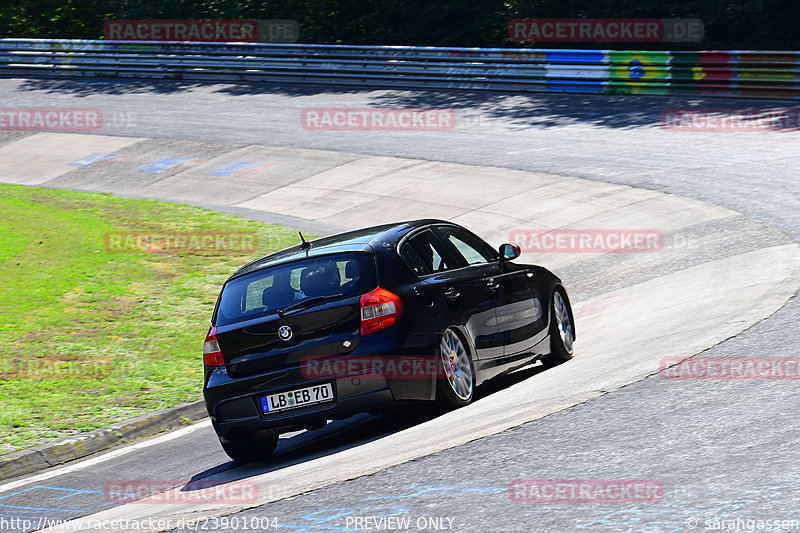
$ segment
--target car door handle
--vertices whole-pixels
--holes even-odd
[[[434,301],[430,292],[423,286],[418,284],[413,286],[413,290],[416,297],[418,297],[421,304],[425,306],[430,308],[434,307]]]
[[[459,297],[460,296],[460,292],[456,290],[456,289],[452,287],[447,287],[444,292],[444,296],[450,299],[455,299]]]
[[[487,280],[486,286],[491,290],[495,290],[499,289],[500,285],[501,284],[497,281],[493,280],[489,280],[488,282]]]

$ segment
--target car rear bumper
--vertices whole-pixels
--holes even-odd
[[[352,354],[332,359],[333,363],[322,368],[305,365],[244,377],[232,378],[224,367],[207,370],[204,394],[207,409],[218,434],[227,440],[237,440],[253,433],[266,430],[280,433],[321,426],[328,420],[345,418],[361,412],[378,411],[399,402],[412,401],[431,401],[435,399],[436,373],[433,366],[406,366],[411,372],[398,372],[391,362],[407,356],[386,355],[368,356],[381,364],[364,367],[364,355]],[[264,396],[324,384],[331,383],[335,400],[266,414],[262,412],[261,400]],[[432,356],[427,356],[430,361],[435,361]]]

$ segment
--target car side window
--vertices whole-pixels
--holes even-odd
[[[413,271],[420,276],[448,270],[457,266],[455,261],[430,229],[425,229],[406,240],[400,248],[400,255]]]
[[[437,228],[445,237],[458,251],[464,259],[466,263],[470,265],[477,264],[483,264],[491,262],[497,259],[497,255],[492,248],[479,238],[465,230],[452,226],[437,226]]]

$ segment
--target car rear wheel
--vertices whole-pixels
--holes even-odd
[[[475,372],[471,357],[472,351],[460,333],[453,328],[448,328],[443,334],[440,342],[439,353],[442,367],[442,371],[437,383],[436,401],[443,409],[451,409],[464,406],[472,402],[475,384]]]
[[[243,464],[266,459],[271,456],[277,446],[279,438],[277,435],[264,435],[254,438],[231,441],[220,437],[220,444],[227,455],[233,460],[238,463]]]
[[[543,366],[550,367],[556,366],[569,360],[573,357],[573,345],[575,337],[575,330],[569,300],[563,288],[557,287],[553,292],[551,308],[550,337],[550,353],[542,358]]]

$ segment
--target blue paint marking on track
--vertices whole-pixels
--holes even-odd
[[[40,489],[52,490],[72,493],[57,499],[64,499],[64,498],[79,494],[105,494],[105,492],[101,491],[68,488],[39,485],[35,485],[26,489],[0,497],[0,499],[4,499],[16,495],[31,491],[31,490]]]
[[[59,487],[53,487],[47,486],[37,485],[7,496],[14,496],[12,495],[23,493],[35,489],[43,489],[59,491],[64,492],[70,493],[56,499],[63,499],[77,495],[82,494],[106,494],[102,491],[98,491],[79,489],[75,489]]]
[[[60,508],[48,507],[38,507],[26,505],[16,505],[9,503],[0,503],[0,530],[6,533],[18,530],[11,530],[15,523],[19,526],[19,521],[26,521],[34,524],[49,521],[69,520],[77,516],[83,516],[91,513],[92,509],[65,507]],[[8,501],[16,497],[19,501],[14,503],[26,503],[32,500],[41,499],[43,494],[55,492],[57,496],[52,500],[59,501],[81,495],[104,495],[108,493],[102,491],[79,489],[41,485],[35,485],[30,487],[0,496],[0,500]]]
[[[0,517],[13,518],[13,517],[26,518],[40,518],[40,516],[38,515],[27,515],[18,513],[10,514],[0,512]]]
[[[192,161],[197,161],[193,158],[164,158],[145,166],[139,169],[139,172],[154,173],[162,172],[180,164],[186,164]]]
[[[93,494],[103,494],[103,492],[95,491],[90,491],[79,489],[73,489],[58,487],[53,487],[38,485],[37,485],[9,494],[0,497],[0,500],[6,499],[33,491],[40,490],[51,490],[70,493],[56,499],[62,499],[80,494],[92,493]],[[15,509],[31,511],[63,512],[68,513],[76,513],[85,512],[85,509],[75,509],[55,508],[37,507],[13,505],[0,503],[0,507],[10,509]]]
[[[212,176],[230,176],[236,173],[245,168],[250,167],[259,166],[262,164],[259,162],[250,162],[236,161],[228,166],[210,173],[207,175]]]
[[[110,154],[100,153],[94,152],[82,158],[67,164],[68,166],[72,166],[84,168],[90,167],[99,162],[103,161],[107,161],[115,159],[120,156],[116,154]]]
[[[16,509],[30,511],[36,511],[59,512],[67,512],[71,513],[76,512],[83,512],[84,510],[67,509],[47,508],[41,507],[19,506],[10,505],[4,504],[0,504],[0,507],[11,509]]]

